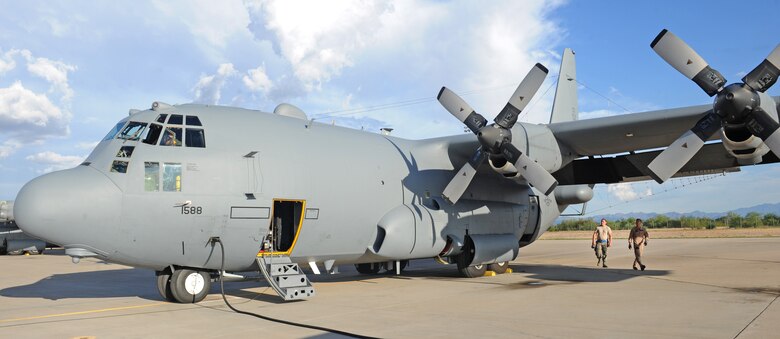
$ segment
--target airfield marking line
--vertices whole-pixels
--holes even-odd
[[[6,319],[0,319],[0,323],[7,323],[21,321],[33,320],[51,318],[62,317],[95,313],[99,313],[122,310],[145,308],[156,306],[174,304],[169,302],[160,302],[156,303],[146,304],[140,305],[119,307],[82,311],[45,315]],[[234,296],[229,296],[229,298],[236,299],[238,298],[245,299],[242,297],[258,293],[249,292]],[[209,300],[205,300],[201,303],[207,303],[219,301],[222,301],[221,297]],[[247,301],[253,300],[252,298]]]
[[[36,316],[26,317],[20,318],[4,319],[0,320],[0,323],[22,321],[40,319],[78,315],[86,314],[107,312],[112,311],[132,309],[143,308],[167,304],[169,303],[163,302],[158,303],[130,306],[110,308],[82,311],[65,313]]]

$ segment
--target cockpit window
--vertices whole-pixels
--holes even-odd
[[[198,117],[196,116],[186,116],[186,125],[193,126],[202,126],[202,125]]]
[[[111,172],[126,173],[128,165],[128,161],[120,161],[116,160],[118,161],[113,161],[111,169]]]
[[[167,114],[159,114],[156,120],[159,123],[164,123],[167,116]]]
[[[160,171],[158,162],[144,162],[145,170],[144,183],[145,191],[159,191]]]
[[[122,146],[116,155],[116,157],[123,158],[129,158],[131,157],[135,147],[133,146]]]
[[[138,140],[142,132],[145,130],[147,123],[137,122],[131,121],[118,136],[117,139],[134,140]]]
[[[182,172],[180,163],[163,163],[163,191],[168,192],[181,192],[181,176]]]
[[[182,129],[177,127],[166,127],[162,137],[160,141],[160,146],[181,146],[182,144],[181,139],[182,141]]]
[[[186,136],[185,141],[187,147],[198,147],[202,148],[206,147],[205,142],[204,129],[186,128],[185,132]]]
[[[169,119],[168,124],[172,124],[181,125],[183,122],[183,116],[181,115],[176,114],[172,114]]]
[[[154,145],[156,144],[162,131],[162,126],[154,123],[151,123],[147,132],[145,137],[144,137],[142,142],[147,144]]]
[[[126,121],[122,121],[118,123],[117,123],[115,127],[112,129],[110,131],[103,140],[108,140],[112,139],[117,135],[124,125],[125,125]]]

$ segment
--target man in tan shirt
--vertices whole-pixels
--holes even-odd
[[[592,249],[595,249],[595,253],[598,260],[597,262],[597,266],[602,265],[602,267],[607,268],[606,260],[607,254],[607,248],[611,246],[612,238],[612,232],[611,228],[607,224],[607,219],[601,219],[601,225],[597,227],[593,234],[592,239]]]
[[[649,235],[645,228],[643,227],[643,223],[641,219],[636,219],[635,223],[635,227],[631,229],[628,239],[629,244],[628,245],[629,249],[631,249],[633,244],[635,259],[633,265],[633,269],[637,271],[637,265],[638,263],[642,271],[644,271],[646,267],[642,262],[641,259],[643,252],[644,247],[647,245],[647,240]]]

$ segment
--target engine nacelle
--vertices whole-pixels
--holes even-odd
[[[553,172],[561,168],[563,163],[563,158],[561,150],[551,130],[544,125],[537,125],[522,123],[517,123],[512,129],[512,144],[519,150],[526,154],[549,172]],[[491,167],[497,172],[507,177],[521,179],[516,169],[513,164],[508,162],[502,156],[491,156],[488,161]]]
[[[762,157],[770,151],[761,139],[753,135],[746,129],[744,125],[730,125],[721,129],[721,138],[724,146],[731,156],[737,159],[739,165],[747,165],[761,163]]]
[[[513,234],[482,234],[480,235],[467,235],[464,250],[466,256],[465,263],[467,266],[493,263],[511,261],[515,259],[519,252],[519,243],[517,237]]]

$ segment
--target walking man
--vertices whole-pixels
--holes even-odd
[[[647,245],[647,240],[649,236],[646,230],[643,226],[643,221],[640,219],[636,219],[635,223],[635,227],[631,229],[628,239],[629,244],[628,245],[629,249],[631,249],[633,244],[635,259],[633,265],[633,269],[637,271],[637,265],[638,263],[642,271],[644,271],[646,267],[642,262],[641,259],[643,252],[644,247]]]
[[[607,220],[602,218],[601,223],[596,229],[592,237],[592,243],[591,248],[595,249],[595,253],[598,260],[597,266],[602,265],[602,267],[607,268],[606,260],[608,247],[611,246],[612,238],[612,232],[611,228],[607,224]]]

